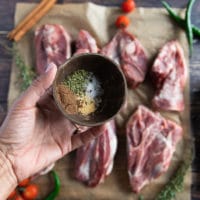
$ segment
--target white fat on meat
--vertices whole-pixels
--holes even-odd
[[[168,170],[174,152],[176,147],[177,142],[182,138],[182,128],[177,124],[169,120],[167,120],[158,113],[154,113],[147,108],[143,106],[139,106],[135,113],[131,116],[126,126],[127,145],[128,161],[128,173],[131,186],[133,191],[138,193],[145,186]]]
[[[107,127],[108,129],[109,134],[108,135],[109,141],[110,151],[110,155],[108,161],[107,159],[107,163],[105,163],[106,173],[104,174],[109,175],[111,172],[113,167],[114,161],[114,157],[116,153],[117,147],[116,131],[115,133],[116,130],[113,128],[113,124],[112,123],[108,123]]]
[[[130,43],[126,45],[126,49],[125,50],[128,55],[134,54],[136,50],[136,48],[135,43],[130,41]],[[126,44],[122,44],[122,48],[124,45]]]
[[[88,160],[88,161],[81,164],[79,170],[81,171],[78,173],[82,174],[83,179],[85,180],[89,180],[90,176],[89,171],[90,173],[90,160]],[[91,141],[90,144],[90,149],[93,149],[95,144],[95,141]],[[90,156],[88,156],[88,159],[90,159]],[[91,150],[89,154],[93,153],[91,152]]]
[[[75,175],[76,179],[84,183],[89,186],[93,187],[104,181],[107,175],[108,176],[111,172],[113,167],[114,157],[116,153],[117,147],[117,139],[115,126],[114,121],[112,121],[102,125],[106,127],[105,128],[101,135],[86,145],[85,145],[77,150],[76,156],[75,169]]]

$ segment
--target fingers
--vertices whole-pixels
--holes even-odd
[[[94,127],[90,129],[85,132],[76,134],[72,136],[72,150],[76,149],[83,145],[84,145],[97,137],[102,134],[105,130],[105,125],[101,125],[101,126]]]
[[[45,93],[47,89],[51,86],[54,80],[57,70],[56,64],[50,63],[47,68],[46,72],[38,77],[24,93],[20,98],[18,102],[18,105],[22,108],[29,108],[35,106],[39,100]]]

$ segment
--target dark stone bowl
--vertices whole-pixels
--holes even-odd
[[[57,105],[66,118],[77,124],[85,126],[96,126],[104,123],[110,120],[117,114],[124,103],[126,98],[127,88],[126,81],[123,74],[121,70],[113,61],[106,57],[99,54],[81,54],[71,57],[66,63],[59,67],[53,85],[53,95]],[[103,89],[102,101],[99,106],[97,110],[93,113],[89,115],[85,116],[80,114],[74,114],[76,115],[69,114],[65,111],[63,106],[58,97],[57,88],[56,90],[58,84],[62,83],[65,78],[69,75],[75,71],[80,69],[83,69],[93,73],[97,77],[100,82]]]

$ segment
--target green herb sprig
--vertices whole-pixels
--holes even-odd
[[[156,200],[169,200],[174,199],[174,198],[176,195],[176,193],[182,191],[183,188],[184,178],[191,164],[191,162],[183,162],[180,166],[177,171],[173,177],[167,184],[160,192],[155,199]]]
[[[183,191],[182,190],[183,188],[184,178],[186,174],[188,169],[189,169],[191,163],[189,162],[183,162],[179,167],[173,177],[164,187],[159,193],[156,197],[155,200],[171,200],[175,198],[177,192]],[[140,194],[138,200],[144,200],[144,197],[141,195]]]
[[[177,170],[170,180],[164,187],[160,192],[155,199],[156,200],[171,200],[175,198],[177,192],[179,192],[183,190],[184,183],[184,179],[186,174],[192,163],[193,158],[194,154],[194,147],[192,144],[192,140],[189,140],[184,144],[190,147],[184,150],[184,155],[183,159],[184,159],[180,164]]]
[[[18,80],[17,85],[19,85],[19,88],[21,92],[28,88],[32,82],[35,77],[36,77],[36,73],[34,71],[32,67],[26,65],[24,60],[21,55],[20,55],[18,50],[16,44],[14,43],[12,48],[1,42],[0,43],[0,44],[9,54],[13,56],[16,66],[18,69]]]
[[[25,62],[17,50],[16,45],[14,45],[13,48],[13,54],[15,61],[16,66],[18,69],[19,70],[18,73],[19,82],[18,82],[20,90],[21,91],[23,91],[27,89],[31,84],[33,80],[36,76],[35,71],[34,73],[33,67],[32,69],[29,65],[28,67]]]

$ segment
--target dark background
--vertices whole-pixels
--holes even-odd
[[[192,200],[200,200],[200,130],[200,68],[200,40],[195,40],[194,47],[193,55],[190,61],[190,82],[191,110],[191,114],[192,134],[194,135],[195,151],[195,157],[193,161],[192,172]],[[9,84],[12,57],[0,46],[0,125],[4,119],[7,112],[7,100]],[[7,34],[13,27],[15,6],[17,2],[33,2],[37,3],[40,0],[0,0],[0,41],[7,44],[7,45],[11,46],[11,42],[6,39]],[[192,14],[192,23],[200,27],[200,1],[197,0],[194,6]],[[137,6],[152,7],[162,7],[161,1],[157,0],[136,0]],[[103,5],[110,6],[119,6],[124,0],[90,0],[92,2]],[[174,7],[185,8],[188,0],[166,0]],[[58,0],[58,3],[66,3],[71,2],[75,3],[86,2],[85,0]]]

